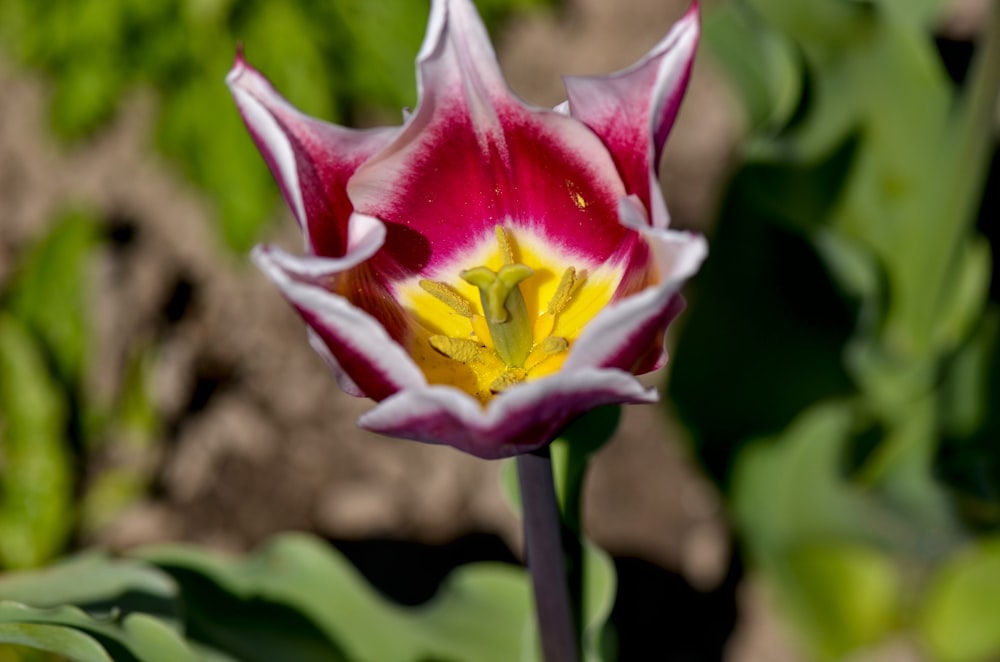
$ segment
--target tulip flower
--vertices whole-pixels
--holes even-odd
[[[417,59],[419,103],[398,127],[356,130],[325,123],[296,111],[240,54],[227,80],[241,114],[304,234],[305,255],[294,255],[274,247],[257,247],[253,258],[307,323],[311,344],[328,361],[344,391],[378,402],[358,422],[364,428],[393,436],[448,445],[487,459],[522,454],[545,446],[575,417],[601,404],[654,402],[658,395],[635,377],[665,364],[664,331],[684,305],[678,288],[698,269],[707,251],[703,237],[670,229],[657,175],[659,161],[688,79],[699,33],[697,9],[693,7],[651,52],[629,69],[604,77],[567,78],[568,101],[555,109],[531,107],[514,96],[504,81],[486,32],[470,0],[433,0],[426,37]]]

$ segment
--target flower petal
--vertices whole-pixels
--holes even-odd
[[[359,169],[347,188],[356,209],[385,221],[389,229],[385,250],[375,258],[375,270],[382,272],[403,269],[390,278],[430,274],[492,235],[497,224],[531,229],[559,248],[579,254],[592,266],[602,262],[616,250],[627,231],[617,223],[617,199],[625,194],[625,187],[605,145],[580,122],[554,111],[529,108],[512,95],[503,80],[485,30],[469,0],[437,0],[433,3],[429,30],[418,60],[420,100],[409,122],[393,141]]]
[[[631,67],[608,76],[594,77],[569,77],[565,79],[571,115],[589,126],[603,141],[612,154],[630,193],[638,196],[646,208],[650,210],[654,227],[666,227],[668,223],[666,207],[658,193],[657,173],[664,145],[677,113],[687,85],[700,34],[698,4],[694,2],[686,14],[646,56]]]
[[[639,374],[662,366],[666,359],[663,349],[663,334],[670,321],[683,309],[683,300],[679,293],[680,286],[697,271],[707,254],[707,245],[704,236],[647,226],[645,211],[635,195],[621,200],[622,224],[641,233],[649,244],[660,282],[609,305],[591,320],[570,351],[562,369],[566,372],[595,367],[629,370]]]
[[[347,251],[348,220],[353,209],[346,193],[347,182],[359,166],[398,132],[398,128],[355,130],[331,124],[306,116],[289,104],[258,71],[248,64],[240,53],[226,80],[251,135],[276,179],[286,200],[302,229],[308,249],[321,256],[339,257]]]
[[[439,386],[400,392],[382,402],[359,419],[359,426],[380,433],[434,444],[446,444],[485,459],[495,459],[531,451],[547,444],[574,418],[597,406],[616,403],[651,403],[659,399],[655,389],[647,389],[631,374],[615,369],[588,369],[516,385],[492,400],[485,411],[475,399],[453,387]]]
[[[354,394],[361,393],[376,400],[381,400],[403,389],[420,389],[427,385],[422,373],[409,356],[384,327],[384,323],[324,286],[321,276],[334,274],[338,268],[365,260],[367,256],[358,253],[339,260],[312,257],[297,257],[271,247],[257,247],[253,253],[253,260],[278,286],[286,298],[297,310],[328,351],[330,356],[324,355],[337,375],[338,381]]]

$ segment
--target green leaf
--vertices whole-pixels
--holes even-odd
[[[318,540],[297,533],[278,537],[247,560],[229,561],[184,546],[151,547],[136,553],[172,574],[181,587],[187,606],[187,630],[210,645],[245,660],[295,659],[300,660],[372,659],[401,660],[477,660],[502,662],[519,659],[522,633],[531,621],[530,588],[522,569],[487,563],[461,567],[449,578],[432,601],[409,609],[390,603],[375,592],[345,559]]]
[[[126,617],[123,622],[124,638],[131,642],[135,651],[143,662],[180,662],[186,660],[194,662],[198,659],[193,652],[176,631],[161,621],[146,614],[134,613]]]
[[[112,559],[102,552],[89,551],[43,569],[9,574],[0,577],[0,600],[14,601],[39,608],[47,608],[70,604],[87,609],[114,605],[116,609],[127,612],[139,610],[149,613],[157,613],[169,618],[179,617],[173,602],[178,592],[175,582],[166,574],[154,567],[132,559]]]
[[[920,626],[925,641],[937,660],[944,662],[974,662],[995,659],[1000,655],[1000,631],[997,627],[996,615],[1000,612],[1000,540],[990,538],[974,544],[967,549],[949,559],[937,572],[931,582],[921,615]]]
[[[0,644],[10,644],[24,646],[61,655],[75,662],[114,662],[104,649],[92,638],[84,633],[62,626],[30,623],[0,623]]]
[[[68,632],[87,635],[107,652],[109,658],[91,658],[100,660],[112,659],[116,662],[198,662],[200,658],[175,630],[147,615],[128,615],[121,619],[113,612],[105,616],[95,616],[73,606],[66,606],[48,609],[37,609],[12,602],[0,602],[0,625],[19,625],[30,624],[43,625]]]
[[[17,320],[0,311],[0,455],[3,470],[0,474],[0,565],[16,568],[39,565],[59,552],[67,540],[72,523],[72,468],[69,450],[64,443],[64,427],[66,423],[66,405],[61,391],[49,375],[41,349],[36,341]]]

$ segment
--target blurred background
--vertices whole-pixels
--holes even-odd
[[[1000,325],[995,260],[998,227],[996,150],[1000,31],[988,0],[730,0],[703,4],[705,36],[685,103],[668,145],[661,177],[674,225],[709,235],[710,259],[687,293],[690,306],[673,330],[668,371],[645,379],[664,390],[663,406],[626,409],[618,435],[595,457],[586,484],[586,533],[615,558],[620,592],[612,615],[622,660],[635,659],[650,641],[670,660],[1000,660]],[[357,127],[399,122],[401,108],[415,104],[413,61],[426,24],[427,1],[297,0],[0,0],[0,569],[35,568],[86,546],[124,548],[160,541],[189,541],[228,551],[247,551],[279,531],[309,530],[333,542],[380,590],[409,605],[424,601],[453,566],[485,558],[515,563],[521,546],[518,522],[500,492],[500,463],[361,432],[353,423],[369,404],[344,395],[305,341],[303,325],[246,256],[261,240],[299,249],[297,230],[222,84],[237,44],[294,104],[310,114]],[[560,74],[605,73],[626,66],[646,52],[687,8],[678,0],[478,0],[512,88],[527,101],[548,107],[563,100]]]

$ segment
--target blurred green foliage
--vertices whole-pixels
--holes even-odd
[[[161,151],[176,163],[192,182],[209,194],[216,207],[227,244],[240,252],[250,247],[275,209],[278,191],[242,124],[222,80],[234,60],[237,43],[244,43],[248,57],[290,100],[306,112],[338,123],[399,122],[401,108],[415,104],[414,62],[429,11],[429,0],[296,0],[288,2],[253,0],[0,0],[0,45],[20,64],[45,73],[53,84],[50,112],[52,127],[60,137],[79,140],[92,136],[113,117],[125,99],[141,89],[155,92],[157,106],[156,141]],[[553,0],[480,0],[476,3],[490,27],[511,11],[549,3]]]
[[[429,602],[413,607],[397,606],[374,591],[345,558],[321,541],[298,533],[280,536],[247,559],[225,558],[190,546],[170,545],[137,550],[124,560],[89,552],[47,569],[0,578],[0,645],[17,644],[79,660],[130,662],[182,662],[186,660],[306,661],[367,660],[515,661],[532,662],[537,659],[531,645],[534,620],[528,576],[522,569],[490,562],[458,567]]]
[[[747,555],[775,583],[782,603],[815,658],[833,660],[910,631],[934,660],[988,660],[1000,654],[994,621],[978,614],[1000,614],[993,545],[977,542],[974,536],[1000,528],[1000,480],[995,403],[1000,402],[998,300],[990,300],[991,256],[989,243],[975,231],[993,140],[994,114],[1000,76],[1000,14],[991,20],[964,88],[948,80],[929,31],[940,4],[934,1],[748,0],[728,3],[706,18],[706,41],[733,76],[754,129],[722,206],[714,245],[684,329],[671,379],[671,397],[690,426],[700,457],[726,490]]]
[[[137,342],[130,350],[135,354],[119,393],[109,398],[95,395],[86,383],[92,366],[92,267],[102,243],[97,222],[88,213],[68,212],[56,220],[51,231],[22,256],[0,296],[0,569],[37,566],[62,553],[75,535],[91,533],[143,493],[152,475],[148,464],[107,463],[102,471],[87,476],[90,461],[104,453],[136,461],[151,450],[159,423],[152,409],[145,381],[149,353]]]

